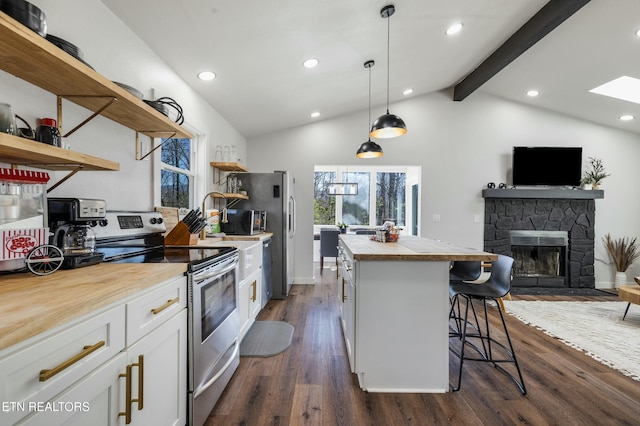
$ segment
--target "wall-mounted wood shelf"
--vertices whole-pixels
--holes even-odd
[[[482,198],[502,198],[525,199],[600,199],[604,198],[604,190],[589,190],[573,189],[551,188],[509,188],[507,189],[482,189]]]
[[[34,167],[51,170],[74,170],[80,167],[83,170],[89,170],[116,171],[120,170],[119,163],[49,145],[39,142],[2,133],[0,133],[0,160],[13,164]]]
[[[236,162],[210,162],[211,166],[218,169],[222,171],[233,172],[249,172],[248,168],[244,165],[240,163]]]
[[[104,98],[114,97],[116,101],[99,114],[138,132],[151,137],[167,137],[172,135],[176,137],[193,138],[192,134],[141,100],[103,76],[84,63],[76,59],[45,39],[0,11],[0,69],[56,95],[95,112],[102,108],[105,103]]]

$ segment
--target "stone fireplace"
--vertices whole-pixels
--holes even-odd
[[[603,197],[603,191],[590,191],[566,189],[487,189],[482,191],[485,202],[484,251],[507,255],[514,258],[513,286],[528,287],[554,287],[595,288],[594,263],[594,247],[595,199]]]

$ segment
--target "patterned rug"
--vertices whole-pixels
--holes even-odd
[[[584,352],[596,360],[617,370],[635,380],[640,380],[640,305],[631,305],[624,322],[622,318],[628,303],[620,301],[600,302],[552,301],[512,301],[504,300],[507,313],[559,340],[571,347]]]

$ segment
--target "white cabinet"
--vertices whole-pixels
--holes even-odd
[[[122,352],[66,390],[50,401],[40,403],[38,412],[28,417],[18,424],[34,426],[63,424],[67,426],[75,425],[82,426],[88,425],[95,426],[115,426],[121,424],[119,409],[124,406],[123,378],[119,377],[121,372],[126,370],[126,354]]]
[[[90,314],[2,351],[0,357],[0,425],[26,424],[31,425],[122,425],[126,424],[149,425],[186,425],[187,379],[187,333],[186,276],[180,276],[159,284],[144,292],[96,314]]]
[[[0,360],[0,403],[13,405],[2,405],[0,412],[0,425],[10,425],[32,413],[37,413],[38,405],[49,401],[55,396],[121,352],[125,346],[125,307],[121,305],[93,316],[83,317],[70,325],[53,330],[35,338],[35,342],[25,345],[18,345],[14,348],[8,348]]]
[[[241,340],[254,322],[261,308],[261,295],[262,291],[261,287],[262,275],[262,269],[257,269],[239,284],[238,307],[239,311],[241,328],[239,338]]]
[[[338,285],[339,283],[338,296],[340,301],[341,319],[342,329],[350,365],[351,371],[355,373],[355,336],[356,330],[355,326],[356,294],[356,290],[355,283],[352,276],[354,263],[349,254],[340,243],[339,246],[339,265],[338,272],[339,276]]]
[[[179,277],[158,286],[141,296],[127,303],[127,358],[126,387],[130,386],[129,397],[123,408],[125,424],[129,421],[135,425],[182,425],[186,424],[187,341],[186,277]]]
[[[183,309],[152,332],[145,336],[132,346],[127,349],[127,365],[132,367],[128,369],[130,385],[132,390],[129,401],[125,401],[123,411],[130,410],[131,425],[186,425],[186,415],[187,353],[186,349],[187,335],[187,310]]]

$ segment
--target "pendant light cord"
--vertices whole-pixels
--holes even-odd
[[[374,65],[370,65],[372,66],[369,66],[369,91],[368,110],[368,123],[371,123],[371,67]],[[369,139],[370,141],[370,136]]]
[[[389,114],[389,93],[390,75],[389,77],[390,71],[390,16],[387,17],[388,23],[388,27],[387,48],[387,114]]]

